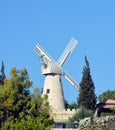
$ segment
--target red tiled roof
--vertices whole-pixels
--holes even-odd
[[[107,101],[106,99],[105,106],[104,104],[103,108],[107,108],[111,109],[111,108],[115,107],[115,100],[108,99]]]
[[[108,109],[115,107],[115,103],[114,105],[106,104],[108,105],[104,105],[103,108],[110,108]]]

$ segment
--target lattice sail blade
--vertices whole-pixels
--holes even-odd
[[[54,61],[53,58],[42,48],[39,44],[37,45],[36,45],[35,49],[34,49],[36,53],[37,53],[39,57],[45,57],[46,60],[50,61]]]
[[[77,83],[69,76],[71,75],[69,75],[65,72],[63,72],[63,75],[72,85],[73,86],[79,91],[79,87]]]
[[[73,51],[78,43],[78,41],[76,39],[72,38],[71,39],[69,42],[69,43],[60,57],[58,61],[58,62],[60,65],[61,66],[62,66],[70,55]]]
[[[55,61],[54,60],[40,45],[36,45],[35,50],[35,51],[38,55],[40,60],[41,66],[41,70],[42,74],[52,74],[50,73],[62,75],[62,67]]]

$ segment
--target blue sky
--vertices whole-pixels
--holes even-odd
[[[43,0],[22,0],[18,1],[12,0],[8,1],[4,0],[5,1],[0,1],[0,62],[4,61],[5,67],[5,73],[7,77],[9,77],[11,68],[15,67],[19,69],[27,68],[30,78],[34,83],[32,89],[37,86],[42,89],[45,76],[40,74],[40,64],[37,56],[33,49],[38,42],[55,60],[59,60],[58,59],[71,38],[72,37],[76,38],[79,43],[70,57],[64,65],[63,69],[69,73],[77,83],[80,83],[82,78],[82,71],[85,64],[84,60],[84,56],[86,55],[90,64],[92,78],[94,82],[95,86],[95,91],[97,95],[109,89],[111,90],[115,90],[115,61],[114,57],[115,47],[115,0],[108,1],[102,0],[94,0],[96,1],[89,0],[85,1],[71,0],[51,0],[47,1]],[[66,100],[70,102],[76,102],[76,98],[78,97],[78,92],[62,77],[64,93]]]

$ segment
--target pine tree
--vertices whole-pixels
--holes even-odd
[[[80,91],[78,99],[78,104],[79,106],[83,106],[87,109],[94,110],[95,108],[96,100],[97,98],[95,94],[95,88],[94,83],[91,76],[90,72],[90,68],[89,63],[86,56],[85,57],[85,64],[86,64],[84,68],[83,69],[82,75],[83,74],[81,83],[80,84]]]

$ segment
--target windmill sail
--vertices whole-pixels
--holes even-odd
[[[55,61],[54,60],[40,45],[36,45],[35,50],[38,55],[39,55],[41,66],[41,70],[42,74],[53,74],[51,73],[55,74],[59,74],[62,75],[62,69],[60,65]]]
[[[78,41],[76,39],[72,38],[71,39],[69,43],[60,57],[58,61],[58,62],[60,65],[61,67],[65,62],[66,60],[70,55],[71,54],[78,43]]]
[[[76,39],[72,38],[71,39],[69,43],[60,57],[57,63],[39,44],[37,46],[36,44],[35,50],[38,55],[39,55],[41,62],[41,70],[42,74],[57,74],[62,75],[76,88],[79,92],[79,87],[75,81],[65,72],[62,70],[62,66],[73,51],[76,46],[78,43],[78,41]]]
[[[79,92],[79,87],[75,81],[69,76],[71,75],[69,75],[65,72],[63,72],[63,76],[75,87]]]
[[[39,44],[37,45],[36,45],[35,49],[34,49],[39,56],[40,58],[44,58],[44,60],[49,61],[54,61],[52,57],[50,56],[49,55]]]

